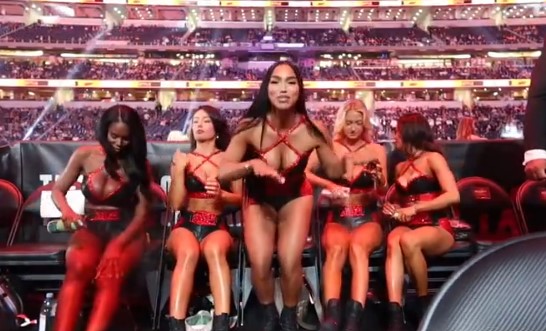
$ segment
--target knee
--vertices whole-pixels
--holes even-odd
[[[301,275],[301,271],[302,265],[301,260],[301,256],[287,256],[283,257],[280,257],[280,259],[281,275],[284,277],[291,277],[294,275]]]
[[[267,279],[271,277],[271,263],[272,257],[262,257],[258,258],[254,257],[250,259],[250,265],[253,278],[263,280]]]
[[[351,258],[354,260],[362,261],[368,259],[368,257],[370,249],[368,248],[364,245],[360,243],[356,243],[352,242],[350,245],[350,250],[349,250]]]
[[[179,266],[187,264],[196,264],[198,261],[200,256],[200,252],[198,248],[190,247],[182,247],[175,251],[176,266]]]
[[[347,253],[347,249],[346,245],[342,245],[341,244],[337,245],[333,245],[327,248],[326,251],[326,259],[332,262],[337,262],[345,259]]]
[[[400,249],[400,236],[398,235],[389,235],[387,238],[387,252],[390,253],[394,251],[396,251]]]
[[[66,281],[77,281],[90,282],[95,277],[97,265],[91,261],[84,259],[79,259],[74,261],[70,261],[67,265],[66,277]]]
[[[205,257],[206,261],[212,261],[216,262],[221,261],[225,261],[226,259],[226,253],[224,248],[217,244],[213,243],[204,246],[203,249],[203,256]]]
[[[403,234],[400,238],[400,247],[402,250],[403,254],[407,256],[408,255],[412,254],[419,250],[420,250],[419,238],[410,232]]]

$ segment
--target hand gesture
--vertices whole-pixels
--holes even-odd
[[[222,192],[220,184],[217,178],[217,177],[208,176],[205,174],[206,175],[206,179],[205,184],[206,193],[216,199],[220,199],[221,197]]]
[[[383,207],[382,211],[384,215],[391,217],[393,217],[393,215],[397,210],[399,207],[398,205],[387,202],[386,202]]]
[[[184,171],[189,161],[187,154],[183,153],[179,150],[177,150],[173,156],[172,161],[172,166],[176,169],[180,171]]]
[[[546,179],[546,159],[538,159],[528,162],[525,166],[525,172],[528,178],[532,180],[541,180]]]
[[[65,229],[70,230],[78,229],[85,226],[82,220],[83,216],[76,213],[72,210],[71,210],[62,214],[62,221],[64,225]],[[72,225],[74,224],[75,226]]]
[[[330,199],[333,201],[340,203],[344,202],[348,197],[349,195],[350,190],[348,187],[344,187],[339,185],[332,185],[330,188],[329,186],[327,190],[331,192]]]
[[[399,221],[405,223],[410,221],[412,217],[416,215],[416,210],[414,206],[409,206],[409,207],[398,209],[398,211],[394,213],[396,214],[397,212],[399,216],[398,219]]]
[[[254,159],[256,160],[251,161],[250,165],[254,174],[255,175],[259,177],[266,177],[271,178],[277,181],[282,184],[282,182],[283,184],[285,179],[277,171],[262,160],[258,159]]]

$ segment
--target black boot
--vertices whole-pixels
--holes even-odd
[[[343,331],[357,331],[361,329],[360,324],[361,318],[363,314],[364,309],[362,304],[351,299],[346,306],[346,317],[344,326]]]
[[[169,317],[169,331],[185,331],[186,329],[185,323],[185,319],[177,319],[173,317]]]
[[[319,331],[338,331],[340,327],[341,319],[341,308],[339,299],[330,299],[327,304],[324,319],[322,323]]]
[[[389,313],[389,325],[387,330],[390,331],[405,331],[406,327],[403,310],[401,306],[397,303],[393,302],[390,302],[389,305],[388,309]]]
[[[265,331],[278,331],[279,327],[279,316],[275,303],[269,303],[271,304],[262,305],[262,319],[263,323],[262,330]]]
[[[298,331],[298,325],[297,318],[296,307],[287,307],[285,306],[282,311],[281,313],[280,320],[280,330],[283,331]]]
[[[224,313],[220,315],[214,315],[213,320],[212,327],[212,331],[229,331],[230,327],[229,320],[229,315],[226,313]]]
[[[426,296],[419,296],[418,299],[418,309],[417,316],[419,321],[421,320],[426,312],[431,301],[431,297],[428,295],[424,295]]]

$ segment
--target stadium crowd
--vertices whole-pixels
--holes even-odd
[[[17,60],[4,58],[0,60],[0,78],[35,79],[88,79],[95,80],[112,79],[135,80],[226,80],[241,81],[248,80],[252,81],[261,80],[265,74],[265,69],[248,68],[243,64],[239,66],[235,61],[194,60],[185,60],[173,62],[162,60],[153,60],[131,61],[126,63],[102,62],[87,60],[65,60],[61,58],[52,58],[37,60]],[[312,65],[315,61],[311,59],[299,61],[305,80],[411,80],[458,79],[520,79],[529,78],[533,65],[532,59],[496,61],[480,65],[477,60],[471,61],[457,61],[447,62],[444,66],[432,67],[398,65],[395,61],[380,61],[373,63],[366,61],[340,61],[327,67]]]
[[[538,43],[546,30],[546,25],[480,27],[429,27],[427,32],[416,27],[404,28],[381,28],[355,27],[346,31],[341,29],[285,29],[275,28],[270,31],[259,29],[224,29],[198,28],[190,32],[185,28],[176,28],[156,26],[116,26],[112,28],[96,25],[52,25],[36,23],[27,26],[11,23],[0,24],[1,40],[19,42],[75,43],[84,44],[94,40],[125,41],[131,44],[166,45],[223,46],[229,47],[238,44],[242,46],[253,46],[270,43],[296,43],[308,46],[410,46],[473,45],[531,43]]]
[[[0,126],[0,140],[4,145],[21,140],[77,141],[94,139],[95,118],[99,116],[101,109],[97,108],[72,109],[63,107],[39,108],[0,108],[0,119],[4,124]],[[524,106],[515,106],[495,107],[476,105],[472,109],[464,108],[384,108],[375,110],[372,120],[375,127],[376,139],[381,140],[388,140],[392,138],[397,118],[406,112],[425,112],[439,139],[454,140],[459,119],[465,116],[475,118],[477,134],[482,137],[490,139],[496,139],[501,137],[503,130],[509,124],[521,129]],[[148,138],[152,140],[166,140],[170,130],[183,130],[191,110],[175,108],[162,111],[158,108],[150,109],[138,108],[145,122]],[[337,107],[327,106],[310,110],[311,117],[323,121],[332,131]],[[234,129],[245,110],[222,109],[228,120],[231,128]]]

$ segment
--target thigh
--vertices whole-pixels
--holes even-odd
[[[279,211],[278,238],[277,250],[281,261],[286,258],[295,256],[300,258],[307,241],[309,234],[313,203],[313,196],[302,196],[291,201],[287,204]]]
[[[267,206],[253,204],[245,207],[243,211],[243,219],[244,239],[247,253],[252,266],[259,266],[266,267],[271,264],[275,246],[275,241],[277,226],[276,220],[277,216],[273,209]]]
[[[389,244],[398,243],[400,239],[401,236],[405,233],[412,231],[409,227],[403,226],[397,226],[399,227],[395,227],[392,231],[391,230],[387,236],[387,243]]]
[[[337,247],[341,246],[348,249],[350,234],[347,228],[340,224],[332,222],[329,223],[327,223],[323,231],[322,238],[322,244],[326,251],[327,250],[333,247]]]
[[[104,246],[104,242],[92,232],[86,229],[80,229],[72,235],[66,253],[66,266],[68,271],[76,270],[94,272],[100,261]]]
[[[372,221],[362,224],[352,231],[351,236],[351,244],[355,244],[363,247],[370,252],[376,249],[381,245],[383,238],[383,232],[380,224]]]
[[[201,249],[206,256],[210,254],[216,255],[217,254],[224,254],[224,255],[228,252],[231,247],[233,241],[231,236],[228,231],[221,229],[222,230],[217,230],[207,235],[201,243]]]
[[[147,245],[146,235],[143,234],[134,239],[124,248],[123,252],[119,261],[120,268],[126,273],[132,269],[138,262],[140,262],[143,254]]]
[[[424,255],[435,256],[441,255],[450,250],[454,243],[454,238],[449,232],[444,229],[440,227],[424,226],[413,230],[409,233],[405,234],[405,236],[411,236],[411,241],[416,243],[422,250],[426,254]]]
[[[167,241],[167,248],[175,257],[181,254],[185,254],[199,256],[200,247],[199,243],[197,239],[193,233],[187,229],[182,227],[178,227],[173,230],[170,235]]]

